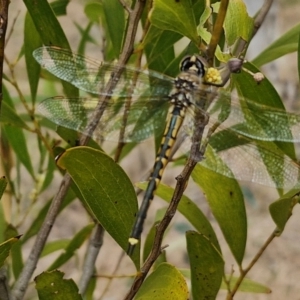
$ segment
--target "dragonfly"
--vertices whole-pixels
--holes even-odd
[[[178,135],[182,132],[190,137],[194,134],[195,116],[200,117],[204,126],[209,120],[219,125],[223,107],[229,107],[230,111],[216,133],[211,136],[209,143],[213,148],[223,143],[222,151],[218,153],[229,167],[230,172],[215,160],[203,159],[202,165],[223,175],[278,188],[286,188],[292,186],[298,182],[299,166],[292,159],[279,153],[272,148],[257,145],[251,140],[266,141],[300,142],[300,116],[287,112],[283,109],[274,108],[245,99],[234,99],[229,92],[217,92],[210,87],[222,85],[220,74],[216,68],[208,69],[201,56],[194,55],[188,56],[181,61],[179,75],[175,78],[150,70],[142,70],[125,66],[112,91],[106,91],[106,85],[120,66],[112,63],[100,62],[58,47],[43,47],[35,50],[32,55],[42,67],[57,77],[90,94],[110,97],[105,111],[93,136],[98,140],[117,140],[125,143],[132,142],[140,142],[152,136],[162,136],[161,142],[142,202],[129,238],[128,255],[132,254],[140,239],[148,210],[168,162],[171,151]],[[39,105],[38,110],[55,124],[84,133],[98,103],[100,98],[84,97],[69,98],[62,96],[44,99]],[[238,147],[230,146],[231,141],[236,139],[243,140]],[[274,166],[274,176],[270,175],[270,168],[265,167],[266,159],[268,164]],[[245,168],[240,168],[239,162],[244,162]],[[276,178],[279,171],[282,175],[280,180]],[[126,126],[124,129],[124,113],[126,117]]]

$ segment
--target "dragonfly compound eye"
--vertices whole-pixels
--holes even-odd
[[[189,56],[183,59],[180,66],[180,70],[184,72],[195,72],[199,77],[203,77],[205,74],[205,70],[204,65],[201,61],[200,58],[194,55],[193,56]]]

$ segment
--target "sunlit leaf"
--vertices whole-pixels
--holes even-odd
[[[271,293],[271,290],[267,287],[259,283],[247,278],[244,278],[238,289],[238,291],[252,293],[262,293],[267,294]],[[230,284],[231,290],[239,279],[240,278],[231,275],[227,275],[227,281],[230,277]],[[222,289],[227,289],[227,286],[224,281],[222,281],[221,288]]]
[[[134,300],[158,300],[162,299],[169,300],[184,300],[188,299],[188,288],[183,276],[181,274],[175,267],[167,263],[161,263],[158,267],[154,272],[149,275],[139,290]]]
[[[247,8],[243,0],[230,0],[229,3],[224,25],[225,36],[228,46],[232,46],[237,40],[237,39],[241,38],[245,41],[249,41],[251,37],[254,23],[253,19],[249,16],[247,12]]]
[[[150,20],[152,24],[161,29],[174,31],[180,33],[180,34],[189,38],[196,44],[198,44],[199,40],[197,33],[197,24],[196,22],[192,4],[190,0],[182,0],[178,1],[170,0],[154,0],[153,8],[150,13]]]

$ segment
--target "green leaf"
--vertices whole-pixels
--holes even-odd
[[[255,102],[259,105],[266,105],[266,114],[268,114],[267,106],[268,108],[284,110],[284,106],[280,97],[275,89],[272,85],[266,78],[258,85],[253,78],[248,72],[243,72],[240,74],[232,76],[232,81],[237,90],[239,96],[243,99],[251,99],[252,103],[245,101],[243,101],[243,104],[249,106],[250,110],[246,110],[245,119],[249,118],[251,121],[255,120],[257,124],[257,129],[262,132],[260,133],[262,136],[264,131],[268,135],[268,128],[266,122],[260,119],[255,117]],[[274,172],[274,165],[269,155],[265,155],[263,149],[272,149],[273,152],[277,153],[277,165],[284,169],[284,154],[288,155],[292,160],[296,160],[294,145],[293,143],[283,142],[275,142],[273,143],[261,141],[255,141],[256,145],[260,146],[262,150],[260,152],[264,163],[271,177],[276,179],[276,182],[284,183],[284,172]],[[293,139],[288,118],[287,116],[286,121],[286,128],[281,128],[281,131],[285,132],[287,139]],[[260,71],[252,65],[248,63],[244,66],[254,73],[256,73]],[[276,148],[278,147],[284,153],[280,153]],[[247,126],[247,122],[244,122],[245,126]],[[279,187],[284,185],[280,184]]]
[[[244,278],[238,289],[238,291],[252,293],[262,293],[267,294],[271,293],[271,290],[267,287],[250,279],[246,278]],[[230,278],[230,286],[231,290],[239,279],[238,277],[235,277],[231,275],[226,275],[228,281]],[[227,289],[227,286],[224,281],[222,281],[221,288],[222,289]]]
[[[20,128],[28,130],[30,129],[24,121],[19,116],[16,112],[6,101],[2,101],[1,108],[1,123],[11,125]],[[4,98],[5,100],[5,96],[4,94]]]
[[[254,23],[253,19],[249,16],[247,12],[247,8],[243,0],[230,0],[229,3],[224,24],[225,36],[228,46],[231,46],[240,38],[247,42],[250,40],[252,33]]]
[[[183,276],[181,274],[175,267],[167,263],[161,263],[158,267],[154,272],[149,275],[141,287],[136,295],[135,300],[153,300],[157,299],[174,300],[184,300],[188,299],[188,288]]]
[[[101,3],[99,2],[89,2],[91,3],[87,3],[84,9],[84,11],[88,19],[92,22],[99,23],[103,16],[103,7]]]
[[[271,290],[267,287],[250,279],[246,278],[244,278],[240,285],[238,289],[238,291],[253,293],[271,293]],[[232,290],[234,286],[239,279],[240,278],[227,274],[229,275],[226,275],[227,280],[231,279],[230,280],[230,286],[231,290]],[[190,269],[179,269],[181,273],[184,277],[189,279],[191,278],[191,274]],[[224,277],[223,279],[220,288],[220,289],[227,290],[228,288],[226,283],[224,281]]]
[[[278,58],[290,53],[297,51],[298,47],[300,27],[300,23],[287,32],[281,37],[260,53],[257,57],[252,60],[252,64],[257,66],[258,67],[259,67]]]
[[[35,178],[33,167],[31,162],[31,158],[29,154],[25,137],[23,132],[21,129],[7,125],[3,125],[5,126],[2,126],[2,131],[3,137],[5,136],[11,146],[14,150],[15,153],[17,157],[32,177],[33,178]]]
[[[298,202],[297,196],[299,192],[299,190],[291,190],[286,194],[276,201],[271,204],[269,208],[270,213],[272,218],[276,225],[278,230],[281,232],[279,233],[283,232],[283,231],[288,220],[291,217],[293,208]]]
[[[187,196],[183,195],[178,206],[178,211],[187,218],[187,219],[195,228],[199,232],[203,234],[208,237],[215,246],[220,252],[220,247],[215,233],[210,223],[198,206],[191,200]],[[155,193],[158,196],[164,200],[169,203],[172,198],[174,191],[174,189],[165,185],[161,183]],[[145,190],[147,186],[147,183],[140,183],[136,185],[141,189]]]
[[[11,248],[11,255],[12,269],[14,277],[14,278],[18,278],[24,266],[22,255],[22,243],[14,243]],[[5,235],[7,239],[10,238],[16,237],[19,234],[15,227],[13,225],[9,224],[10,225],[6,226]]]
[[[57,251],[60,250],[64,249],[69,245],[70,241],[69,239],[62,239],[51,242],[48,242],[45,246],[41,254],[41,257],[44,257]]]
[[[70,49],[66,36],[52,9],[49,3],[45,0],[41,0],[37,2],[30,0],[23,0],[26,6],[34,24],[42,40],[45,45],[55,45],[64,48]]]
[[[45,172],[46,173],[44,177],[42,179],[42,185],[40,189],[40,192],[44,191],[47,187],[51,184],[54,177],[54,173],[57,168],[56,169],[56,165],[52,155],[50,153],[46,153],[48,154],[48,161]]]
[[[51,7],[53,10],[56,16],[63,16],[67,14],[67,5],[69,4],[70,0],[58,0],[51,2]]]
[[[0,177],[0,199],[2,198],[3,194],[5,191],[7,184],[7,179],[6,181],[5,177]]]
[[[38,33],[35,27],[31,17],[27,12],[25,17],[24,32],[24,43],[25,57],[27,74],[30,86],[31,95],[33,104],[35,103],[38,85],[39,79],[40,69],[40,65],[37,64],[32,55],[32,52],[37,48],[42,47],[42,42]]]
[[[277,108],[283,111],[285,108],[279,95],[274,87],[267,78],[264,78],[262,82],[258,85],[253,78],[248,72],[243,72],[239,74],[232,75],[232,81],[234,85],[237,90],[239,96],[243,99],[249,99],[255,103],[261,104],[273,108]],[[281,142],[275,142],[276,145],[286,154],[293,159],[296,159],[294,147],[293,143]],[[259,70],[248,62],[244,67],[254,73],[260,72]],[[289,122],[287,117],[286,122],[286,128],[283,129],[288,133],[290,132],[290,137],[292,140],[292,135],[290,131],[290,127]],[[261,126],[264,127],[266,123],[262,123]],[[255,114],[255,108],[254,111]],[[259,122],[259,120],[256,121]]]
[[[166,211],[166,208],[161,208],[163,209],[160,209],[156,212],[155,221],[151,228],[150,229],[145,240],[143,250],[143,261],[145,261],[150,253],[153,246],[153,242],[155,237],[157,227],[156,227],[162,219]],[[161,252],[161,254],[155,262],[156,265],[162,262],[161,260],[165,258],[163,256]]]
[[[199,38],[197,32],[197,26],[193,8],[193,6],[190,0],[182,0],[178,1],[170,0],[154,0],[153,7],[150,13],[150,20],[153,25],[163,30],[167,30],[174,31],[182,35],[187,37],[192,40],[195,44],[199,45]]]
[[[183,37],[179,34],[168,30],[162,30],[152,25],[151,25],[149,29],[146,34],[145,38],[143,40],[143,44],[139,46],[144,48],[147,56],[147,61],[150,69],[163,72],[165,69],[166,63],[170,62],[172,56],[168,57],[168,61],[162,65],[156,64],[162,69],[155,68],[155,62],[158,57],[165,56],[166,51],[168,54],[170,50],[174,52],[174,44]],[[178,72],[178,65],[177,67],[177,74]],[[173,57],[176,55],[173,53]]]
[[[221,254],[211,242],[208,238],[203,235],[193,231],[186,232],[187,248],[190,264],[191,272],[191,276],[192,290],[193,298],[198,300],[215,299],[220,287],[222,281],[222,277],[224,272],[224,262]]]
[[[95,225],[96,224],[89,224],[80,230],[74,237],[70,242],[65,249],[64,253],[61,254],[51,265],[48,269],[48,271],[53,270],[58,268],[74,256],[74,252],[80,248],[80,247],[84,242],[90,234]]]
[[[136,213],[138,209],[136,195],[131,182],[121,167],[113,161],[113,159],[101,151],[86,147],[77,147],[66,150],[60,157],[57,162],[58,166],[67,170],[84,198],[86,204],[100,223],[122,248],[126,251],[128,246],[128,238],[135,220]],[[134,252],[132,259],[137,267],[139,264],[139,250]]]
[[[28,230],[24,235],[22,239],[22,243],[24,243],[29,239],[38,233],[44,221],[47,214],[52,201],[52,199],[50,199],[41,209],[38,213],[37,216],[32,222]],[[59,212],[60,212],[74,200],[75,200],[75,196],[72,190],[70,189],[69,189],[60,207]]]
[[[35,286],[38,293],[39,299],[44,300],[83,300],[78,291],[78,288],[72,279],[63,279],[64,273],[57,270],[52,272],[44,272],[36,277],[35,279],[36,286]]]
[[[206,164],[212,161],[227,172],[230,173],[230,169],[212,152],[210,148],[207,148],[205,155],[205,161],[201,164],[197,164],[192,174],[192,177],[196,184],[200,186],[206,197],[213,214],[218,222],[226,240],[238,264],[241,265],[245,250],[247,235],[247,221],[243,195],[239,186],[235,179],[221,175],[203,166],[202,164]]]
[[[115,58],[118,58],[121,52],[124,37],[125,31],[125,15],[124,13],[125,11],[120,2],[121,1],[115,0],[103,0],[102,3],[105,16],[106,20],[107,28],[110,39],[112,43]],[[112,15],[112,11],[113,13],[113,18]]]
[[[18,237],[11,238],[0,244],[0,268],[2,267],[7,257],[9,256],[9,252],[14,244],[18,241],[21,236],[16,236]]]
[[[57,46],[66,49],[70,49],[69,43],[63,30],[55,15],[48,2],[49,1],[43,0],[36,1],[28,0],[23,0],[26,6],[34,24],[37,31],[44,45],[48,45]],[[63,86],[66,93],[68,97],[74,97],[78,96],[78,89],[69,83],[62,81]]]

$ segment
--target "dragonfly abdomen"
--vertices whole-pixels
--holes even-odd
[[[166,127],[163,136],[161,144],[157,154],[153,169],[149,178],[149,182],[140,208],[129,240],[128,254],[131,255],[133,252],[135,246],[138,242],[140,238],[141,234],[143,230],[143,225],[146,218],[149,207],[154,197],[154,194],[160,182],[165,168],[168,162],[171,150],[176,140],[177,135],[180,128],[183,122],[186,110],[186,106],[181,104],[179,105],[172,105],[169,110],[168,117],[166,123]]]

